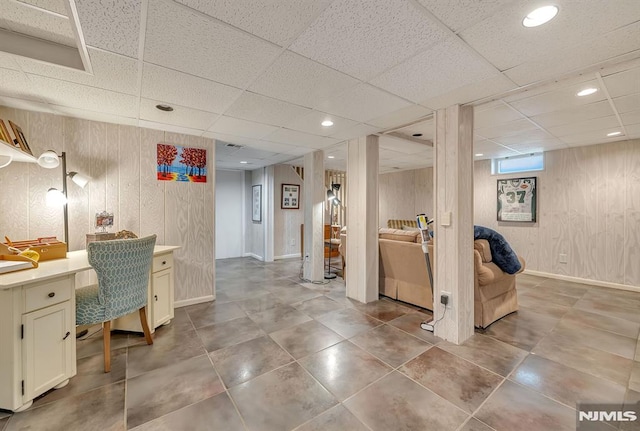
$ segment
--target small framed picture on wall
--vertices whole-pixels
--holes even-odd
[[[261,185],[253,185],[252,188],[252,221],[260,223],[261,221]]]
[[[300,186],[292,184],[282,184],[282,194],[281,209],[299,209],[299,194]]]

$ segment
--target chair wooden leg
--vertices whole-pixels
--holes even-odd
[[[146,306],[141,308],[140,307],[139,311],[141,322],[147,344],[149,345],[153,344],[153,340],[151,335],[150,328],[149,328],[146,316]]]
[[[104,360],[104,367],[105,373],[111,372],[110,371],[111,366],[110,359],[110,321],[103,322],[103,338]]]

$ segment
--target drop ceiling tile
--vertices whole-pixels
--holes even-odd
[[[289,51],[285,51],[265,72],[261,74],[249,88],[251,91],[307,107],[313,107],[323,100],[333,95],[344,91],[357,85],[359,81],[349,76]]]
[[[486,138],[491,138],[500,141],[500,138],[536,130],[538,128],[529,121],[525,119],[521,119],[502,124],[485,128],[477,128],[477,133]]]
[[[54,12],[61,15],[68,16],[64,0],[18,0],[19,2],[28,4],[48,11]]]
[[[176,126],[206,131],[216,119],[219,115],[209,112],[190,108],[177,105],[173,105],[174,109],[172,112],[159,111],[155,106],[163,102],[155,100],[142,98],[140,102],[140,119],[155,122],[161,122]]]
[[[240,136],[248,138],[260,139],[277,129],[277,127],[239,119],[225,116],[221,116],[209,129],[209,131],[225,134]]]
[[[219,133],[210,131],[207,131],[202,134],[203,137],[214,139],[218,142],[222,142],[235,144],[241,146],[255,144],[256,140],[252,138],[237,136]],[[226,153],[231,153],[237,150],[239,148],[231,149],[231,148],[226,151]]]
[[[637,111],[632,111],[621,114],[620,115],[622,122],[625,126],[628,125],[636,124],[640,123],[640,110],[635,110]],[[640,105],[636,107],[640,108]]]
[[[95,0],[83,0],[76,2],[80,22],[87,45],[118,53],[130,57],[137,58],[141,15],[141,6],[142,0],[113,1]]]
[[[244,92],[225,113],[225,115],[238,118],[276,126],[283,126],[288,123],[311,112],[310,109],[250,92]]]
[[[554,150],[558,149],[567,148],[566,144],[559,140],[550,140],[546,141],[531,142],[519,144],[510,145],[507,147],[522,153],[535,153]]]
[[[421,134],[422,136],[414,137],[422,140],[433,140],[435,132],[435,123],[433,118],[428,120],[396,130],[396,132],[412,137],[416,134]]]
[[[251,144],[252,147],[275,153],[281,153],[285,154],[289,157],[293,154],[300,154],[303,150],[305,153],[308,149],[285,144],[260,140],[261,141],[256,141]]]
[[[492,127],[504,124],[518,119],[522,119],[523,115],[506,104],[500,103],[489,109],[480,109],[476,108],[474,112],[474,128],[479,129]]]
[[[546,128],[554,127],[585,120],[613,115],[614,113],[608,100],[603,100],[598,102],[559,111],[538,115],[530,118],[535,122]]]
[[[143,120],[142,119],[137,122],[139,127],[147,128],[164,131],[171,132],[179,134],[184,134],[188,135],[201,136],[203,132],[201,130],[168,124],[163,122],[158,122]]]
[[[427,9],[448,27],[453,31],[457,32],[490,16],[513,1],[514,0],[494,0],[489,2],[482,0],[466,0],[463,2],[444,2],[441,0],[417,0]]]
[[[570,46],[550,52],[545,52],[530,60],[506,71],[505,74],[516,83],[522,86],[560,76],[567,73],[583,69],[608,60],[619,61],[620,57],[626,54],[638,56],[632,52],[638,49],[638,35],[640,31],[640,22],[613,31],[595,40],[586,40],[579,44]]]
[[[569,124],[548,128],[550,133],[557,137],[560,137],[579,134],[583,132],[587,132],[596,131],[608,128],[619,126],[618,118],[614,115],[603,117],[581,121]]]
[[[627,132],[627,137],[625,138],[631,139],[635,139],[640,138],[640,123],[632,125],[630,125],[625,127],[625,128]]]
[[[70,117],[102,122],[134,126],[138,126],[138,119],[133,117],[126,117],[98,112],[89,111],[85,109],[81,109],[51,105],[52,112],[56,114]]]
[[[205,79],[151,64],[145,62],[142,81],[142,97],[163,101],[163,103],[176,104],[210,112],[222,113],[240,96],[242,90]]]
[[[131,58],[106,51],[91,48],[87,48],[93,69],[93,74],[52,64],[21,57],[15,57],[22,70],[28,73],[57,79],[132,95],[138,95],[138,66],[137,61]]]
[[[394,137],[387,135],[382,135],[379,140],[379,144],[380,148],[391,150],[395,152],[402,153],[403,156],[409,154],[415,154],[431,148],[425,144],[422,144],[407,140]]]
[[[534,116],[546,113],[559,111],[570,108],[576,107],[601,101],[607,99],[603,91],[599,91],[593,94],[582,97],[575,96],[577,92],[588,87],[600,88],[596,79],[575,84],[570,85],[562,88],[512,102],[510,104],[526,116]]]
[[[612,142],[628,138],[623,136],[607,137],[607,133],[613,132],[618,130],[618,128],[607,128],[607,129],[584,132],[572,135],[564,136],[561,139],[563,142],[572,147]],[[626,133],[629,133],[628,128]]]
[[[360,137],[370,135],[380,130],[376,127],[361,123],[352,127],[338,132],[331,135],[331,137],[339,140],[343,140],[354,139]]]
[[[145,61],[243,89],[280,53],[281,49],[277,46],[229,26],[178,4],[161,0],[157,0],[149,3],[144,53]]]
[[[229,142],[219,139],[213,138],[215,141],[215,152],[217,160],[223,156],[228,156],[233,154],[237,152],[242,146],[231,146],[237,144]],[[208,136],[203,136],[204,137],[210,137]]]
[[[296,146],[300,146],[308,148],[321,149],[339,142],[336,139],[309,134],[287,129],[280,129],[265,137],[265,140]]]
[[[355,121],[314,110],[304,116],[300,117],[285,125],[287,128],[321,136],[327,136],[332,135],[341,131],[355,126],[358,123]],[[322,126],[321,123],[326,120],[330,120],[334,122],[333,126],[327,127]]]
[[[433,21],[414,4],[401,0],[371,0],[363,2],[357,2],[346,0],[336,0],[293,42],[289,49],[352,76],[365,81],[443,39],[448,34],[440,25]]]
[[[262,160],[267,159],[276,155],[276,152],[269,151],[262,149],[245,146],[232,155],[240,158],[244,160],[251,159]]]
[[[0,64],[2,68],[7,69],[16,70],[20,70],[20,67],[18,65],[17,61],[20,57],[0,51]]]
[[[513,135],[500,137],[501,138],[492,139],[497,143],[509,146],[514,145],[525,143],[548,141],[559,141],[553,135],[544,130],[539,129],[535,129],[527,132],[519,133]]]
[[[127,117],[137,117],[138,108],[138,101],[137,97],[130,95],[69,82],[36,75],[28,75],[29,79],[33,84],[34,89],[46,99],[48,103],[75,108]]]
[[[219,1],[213,2],[209,0],[176,0],[190,7],[260,37],[285,47],[303,30],[307,27],[320,12],[330,4],[332,0],[281,0],[277,1],[269,0],[245,0]]]
[[[339,95],[335,96],[320,103],[316,108],[321,111],[334,114],[360,122],[364,122],[398,110],[412,104],[396,96],[392,95],[372,86],[365,84],[361,84],[356,87]]]
[[[26,99],[38,101],[42,101],[43,94],[39,92],[25,74],[20,71],[0,68],[0,95],[12,97],[20,99]]]
[[[513,156],[521,153],[504,146],[500,145],[489,140],[485,140],[474,144],[473,148],[474,154],[480,153],[484,155],[479,157],[487,158],[500,157]]]
[[[457,104],[464,104],[473,102],[511,90],[517,87],[511,80],[502,75],[498,75],[477,83],[465,85],[443,94],[429,98],[420,102],[421,105],[428,107],[434,110],[445,108]]]
[[[480,54],[501,70],[505,70],[535,59],[542,58],[550,53],[550,50],[559,50],[584,43],[589,40],[594,40],[610,31],[640,20],[640,11],[635,0],[625,0],[616,2],[616,7],[611,7],[610,2],[597,0],[579,1],[557,1],[560,11],[555,18],[543,26],[528,29],[522,25],[522,20],[534,7],[531,2],[515,2],[509,7],[502,8],[496,13],[477,24],[460,32],[461,37]]]
[[[368,123],[382,130],[398,127],[433,114],[433,111],[420,105],[413,105],[398,110],[374,119],[369,120]]]
[[[613,99],[614,104],[616,108],[619,113],[623,113],[635,110],[640,106],[640,93],[634,94],[620,97]]]
[[[69,46],[76,46],[75,36],[70,23],[67,17],[54,14],[38,9],[17,1],[4,1],[2,4],[2,18],[10,30],[33,37]]]
[[[640,93],[640,67],[636,67],[628,70],[607,76],[603,78],[606,86],[609,93],[610,97],[615,98],[630,94]],[[636,33],[636,39],[638,34]]]
[[[417,102],[444,94],[464,86],[477,83],[496,76],[500,73],[490,64],[473,52],[462,42],[456,37],[449,37],[417,55],[392,68],[370,81],[371,84],[408,99]]]

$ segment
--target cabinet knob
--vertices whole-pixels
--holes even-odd
[[[167,262],[166,261],[162,261],[162,265],[166,265]]]
[[[156,295],[154,295],[155,301],[158,301],[158,296]]]
[[[69,337],[70,333],[68,330],[63,338],[63,340],[65,340]]]
[[[55,292],[50,292],[48,295],[49,298],[53,298],[55,296]]]

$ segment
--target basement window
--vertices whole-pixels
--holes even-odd
[[[515,156],[493,159],[492,160],[492,175],[519,173],[523,172],[540,171],[544,170],[544,153],[535,153],[519,156]]]

